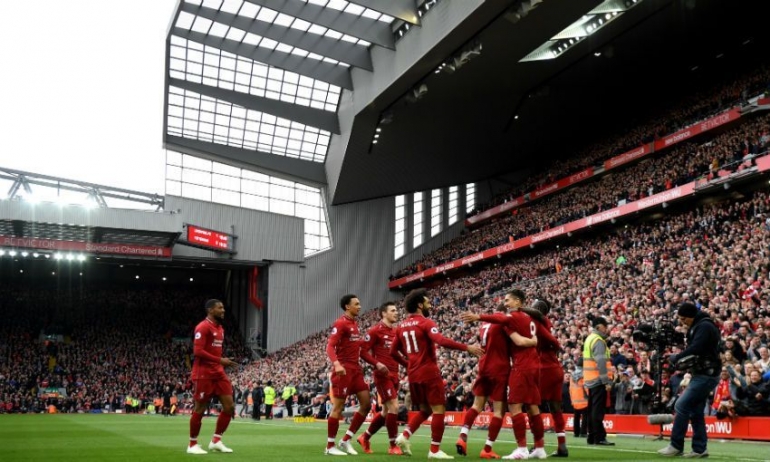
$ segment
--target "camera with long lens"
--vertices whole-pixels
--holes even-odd
[[[667,321],[660,321],[653,324],[641,324],[632,334],[634,341],[643,343],[649,346],[655,347],[659,352],[664,351],[667,347],[676,345],[680,346],[684,344],[685,337],[683,333],[677,332],[674,323]]]
[[[674,323],[669,321],[658,321],[653,324],[640,324],[632,334],[634,341],[638,343],[644,343],[647,347],[655,350],[655,353],[651,359],[655,362],[655,370],[650,372],[656,375],[660,374],[663,368],[664,359],[663,354],[670,346],[684,346],[685,340],[684,334],[676,331],[676,327]],[[657,381],[658,385],[652,403],[651,407],[654,413],[665,412],[670,412],[661,401],[661,393],[660,377]]]

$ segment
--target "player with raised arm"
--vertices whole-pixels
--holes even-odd
[[[536,322],[538,342],[538,350],[540,361],[540,385],[541,399],[548,404],[554,423],[554,429],[557,436],[558,446],[556,451],[550,455],[556,457],[568,457],[568,451],[566,443],[565,426],[565,421],[562,410],[562,386],[564,378],[564,369],[559,360],[558,356],[561,346],[557,339],[551,333],[552,326],[548,316],[551,309],[550,303],[542,299],[535,299],[529,308],[522,308],[522,311],[530,315]]]
[[[391,347],[396,335],[396,325],[398,314],[395,302],[385,302],[379,309],[381,321],[372,327],[366,334],[361,352],[361,358],[368,363],[375,367],[374,376],[374,381],[383,405],[382,413],[378,413],[371,422],[366,432],[357,439],[366,454],[372,453],[370,445],[370,438],[384,425],[387,429],[390,446],[387,454],[394,455],[401,455],[402,451],[395,442],[398,431],[398,417],[399,363],[407,368],[407,361],[399,355],[395,357],[390,354]]]
[[[482,410],[488,400],[493,401],[493,416],[489,425],[487,441],[480,454],[481,459],[500,459],[499,455],[494,452],[492,448],[502,426],[504,415],[506,411],[506,394],[511,366],[511,352],[509,340],[501,323],[496,323],[483,322],[479,329],[480,346],[485,349],[485,353],[479,361],[478,374],[473,386],[474,402],[472,408],[466,412],[460,435],[456,443],[458,454],[467,456],[467,435],[476,418]],[[505,321],[506,306],[501,304],[497,306],[498,316],[502,317],[501,321]]]
[[[352,294],[347,294],[340,299],[340,306],[344,313],[333,325],[328,341],[326,351],[333,366],[331,379],[332,389],[332,410],[327,421],[327,442],[325,454],[339,456],[348,454],[353,455],[357,454],[350,441],[363,423],[370,408],[370,397],[369,388],[364,379],[363,372],[360,362],[360,352],[362,344],[356,319],[362,307],[357,296]],[[335,441],[346,398],[354,394],[358,397],[359,409],[353,416],[349,429],[339,443],[339,448],[335,447]]]
[[[520,311],[525,299],[524,293],[520,290],[514,289],[505,294],[504,303],[509,312],[505,320],[504,328],[512,342],[513,363],[509,380],[508,402],[513,424],[513,429],[518,448],[502,459],[510,459],[547,458],[544,448],[544,430],[539,408],[540,401],[539,382],[540,363],[536,347],[538,343],[535,323],[530,316]],[[526,418],[522,411],[525,404],[529,406],[530,425],[535,441],[535,448],[530,455],[526,445]],[[500,322],[500,315],[480,315],[470,312],[466,312],[461,315],[464,322],[482,321],[496,323]]]
[[[193,349],[194,361],[191,376],[193,387],[194,407],[190,420],[190,441],[187,450],[187,454],[206,454],[197,441],[202,424],[203,415],[212,397],[217,395],[222,406],[222,410],[218,417],[213,437],[208,447],[210,451],[229,453],[233,451],[222,443],[221,438],[235,413],[232,385],[223,367],[237,366],[236,362],[228,358],[222,358],[222,351],[224,340],[224,331],[222,324],[224,320],[225,310],[223,303],[215,298],[204,303],[207,314],[206,318],[195,327]]]
[[[431,427],[431,443],[428,458],[443,459],[454,459],[439,449],[445,428],[444,417],[446,401],[445,388],[436,357],[436,346],[465,351],[477,356],[483,355],[483,349],[477,345],[466,345],[441,336],[435,322],[427,318],[430,312],[431,304],[425,289],[415,289],[408,294],[405,299],[406,310],[409,315],[399,326],[391,350],[392,355],[402,354],[408,358],[408,377],[412,403],[419,406],[420,412],[410,419],[406,429],[395,441],[405,454],[412,455],[410,437],[426,419],[432,416]]]

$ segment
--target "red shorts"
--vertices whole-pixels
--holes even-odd
[[[398,376],[391,375],[385,376],[378,374],[374,374],[374,380],[378,394],[383,403],[393,400],[398,400],[399,379]]]
[[[564,382],[564,368],[560,367],[549,367],[540,369],[540,386],[541,398],[543,401],[562,402],[562,386]]]
[[[485,396],[489,399],[495,402],[501,402],[505,401],[506,389],[508,385],[509,374],[493,377],[478,376],[473,385],[473,392],[474,396]]]
[[[532,369],[518,370],[514,369],[511,372],[508,384],[509,388],[508,393],[508,403],[527,404],[540,405],[541,401],[540,388],[540,369]]]
[[[213,396],[233,395],[233,388],[229,379],[225,377],[226,378],[214,379],[202,379],[192,380],[193,384],[193,397],[195,401],[205,402],[208,403]]]
[[[336,398],[345,398],[350,395],[356,394],[362,391],[368,391],[369,387],[365,381],[362,370],[360,366],[347,365],[343,364],[343,366],[346,370],[346,374],[341,376],[336,374],[332,371],[331,379],[332,389],[332,396]]]
[[[427,382],[417,383],[409,383],[412,405],[446,405],[446,399],[444,382],[442,378],[438,378]]]

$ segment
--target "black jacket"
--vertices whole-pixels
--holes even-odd
[[[721,337],[718,329],[708,314],[702,312],[698,312],[686,335],[687,347],[678,355],[671,358],[672,362],[688,356],[695,355],[701,358],[713,366],[706,371],[693,371],[694,374],[705,374],[713,376],[718,376],[721,371],[721,361],[719,355],[719,348]]]
[[[254,403],[262,403],[264,400],[264,391],[262,386],[256,386],[252,391],[252,398]]]

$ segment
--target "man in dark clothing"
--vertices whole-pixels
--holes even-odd
[[[686,340],[687,348],[677,355],[673,355],[670,359],[674,364],[682,358],[696,357],[690,370],[692,377],[687,387],[675,404],[675,417],[669,445],[657,452],[662,455],[671,457],[683,455],[685,436],[690,422],[692,426],[692,452],[686,455],[687,458],[695,458],[708,457],[707,446],[708,439],[705,426],[704,411],[707,399],[718,383],[721,366],[719,351],[720,332],[709,315],[699,310],[692,303],[686,302],[680,305],[677,313],[680,324],[687,329]]]
[[[252,414],[252,418],[256,420],[260,420],[261,416],[261,406],[264,401],[264,392],[261,381],[258,381],[251,391],[252,395],[253,407]]]
[[[162,410],[162,414],[166,417],[170,415],[172,393],[169,386],[166,386],[162,394],[163,404]]]

